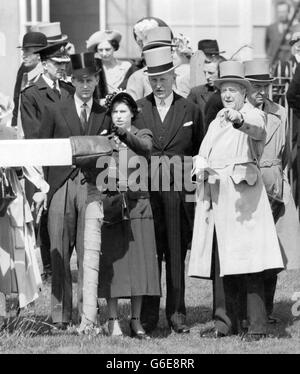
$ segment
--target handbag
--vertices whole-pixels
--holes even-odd
[[[71,136],[70,139],[72,151],[72,164],[78,167],[83,168],[95,168],[97,163],[98,158],[104,156],[110,156],[113,150],[111,144],[110,139],[106,136]]]
[[[17,196],[14,193],[11,185],[6,175],[6,172],[4,168],[0,168],[0,217],[2,217],[6,214],[7,210],[8,207],[11,202],[16,199]]]
[[[104,217],[103,222],[107,225],[116,224],[121,222],[125,220],[130,220],[130,218],[126,193],[122,192],[117,192],[115,193],[108,193],[103,202]]]

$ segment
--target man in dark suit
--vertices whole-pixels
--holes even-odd
[[[268,59],[272,61],[277,52],[279,47],[279,52],[277,56],[277,60],[284,62],[290,60],[291,54],[289,43],[290,35],[287,29],[289,20],[290,5],[285,1],[279,1],[276,5],[277,20],[273,23],[267,27],[265,37],[265,48]],[[286,33],[286,37],[284,42],[281,46],[281,41]]]
[[[51,245],[52,274],[51,314],[53,323],[60,329],[66,329],[72,318],[72,279],[70,265],[70,259],[75,246],[77,254],[78,278],[78,285],[77,300],[79,317],[82,312],[83,253],[83,241],[85,204],[87,195],[86,184],[81,184],[84,177],[80,170],[67,166],[57,166],[46,169],[46,178],[50,186],[48,197],[48,227]],[[105,109],[93,100],[93,93],[99,78],[93,52],[70,55],[73,70],[72,81],[76,93],[57,104],[46,105],[39,136],[43,138],[66,138],[79,135],[96,135],[109,128],[110,121],[105,116]]]
[[[205,126],[206,130],[209,124],[206,120],[206,107],[207,103],[211,97],[215,92],[218,92],[214,85],[214,81],[218,78],[219,74],[219,63],[226,60],[218,54],[211,57],[211,61],[206,61],[204,65],[204,72],[207,83],[204,85],[200,85],[192,88],[187,98],[189,100],[195,103],[200,108]]]
[[[166,314],[169,326],[177,333],[188,333],[189,329],[186,324],[186,313],[184,297],[185,288],[184,281],[184,264],[188,245],[191,239],[191,233],[193,222],[193,203],[188,201],[188,195],[185,186],[177,188],[182,181],[182,171],[189,175],[191,163],[184,169],[183,162],[184,156],[190,156],[190,162],[193,155],[197,154],[203,135],[201,112],[194,104],[173,92],[172,87],[175,78],[171,52],[171,47],[165,46],[144,51],[149,79],[153,92],[137,102],[141,110],[136,122],[136,126],[141,128],[145,127],[150,129],[153,134],[153,148],[150,166],[151,174],[151,188],[150,197],[154,220],[158,260],[161,274],[162,261],[164,257],[166,264],[167,293],[166,298]],[[150,332],[156,327],[159,317],[159,307],[160,301],[159,297],[144,297],[142,306],[141,321],[146,332]],[[169,164],[174,155],[177,160],[171,169]],[[170,176],[166,181],[165,176],[170,170]],[[176,175],[176,171],[181,170],[180,176]],[[160,159],[159,165],[154,161]]]
[[[73,86],[62,81],[61,79],[66,68],[66,65],[70,60],[64,48],[67,41],[48,45],[35,51],[34,53],[40,55],[43,67],[43,72],[35,82],[25,88],[21,94],[21,106],[20,106],[22,125],[25,138],[29,139],[32,138],[34,139],[39,138],[39,132],[41,124],[41,120],[44,112],[45,104],[52,103],[58,104],[62,100],[70,95],[75,91]],[[42,280],[50,280],[51,276],[50,242],[47,230],[47,212],[44,212],[41,218],[39,228],[39,235],[40,248],[43,265],[43,269]],[[31,204],[32,197],[35,191],[33,185],[28,182],[25,186],[27,198]]]
[[[14,106],[12,122],[12,126],[17,126],[18,122],[19,110],[20,93],[24,88],[32,83],[37,80],[40,75],[43,71],[43,68],[41,63],[39,54],[33,53],[37,50],[47,45],[47,40],[46,36],[42,33],[38,32],[29,32],[24,35],[22,44],[23,45],[17,48],[22,48],[22,57],[23,61],[17,73],[17,77],[14,89]]]

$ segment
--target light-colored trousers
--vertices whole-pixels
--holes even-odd
[[[100,261],[101,241],[101,228],[104,216],[103,211],[103,206],[101,194],[95,185],[88,184],[87,190],[88,194],[85,215],[84,244],[83,275],[83,309],[82,321],[89,323],[96,324],[97,320],[98,281]]]

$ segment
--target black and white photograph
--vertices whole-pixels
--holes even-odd
[[[151,369],[199,369],[203,355],[255,355],[300,354],[300,0],[0,0],[0,355],[53,356],[99,355],[99,369],[124,369],[134,372]]]

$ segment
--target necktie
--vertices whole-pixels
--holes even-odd
[[[81,107],[80,119],[83,130],[85,133],[87,126],[88,123],[87,118],[87,105],[88,104],[84,103],[83,104]]]
[[[161,99],[160,106],[160,110],[159,112],[162,122],[164,121],[166,114],[166,104],[164,100],[165,99]]]
[[[52,88],[54,93],[55,93],[56,96],[60,99],[61,96],[59,90],[58,90],[56,85],[56,81],[54,81],[53,84],[53,88]]]

